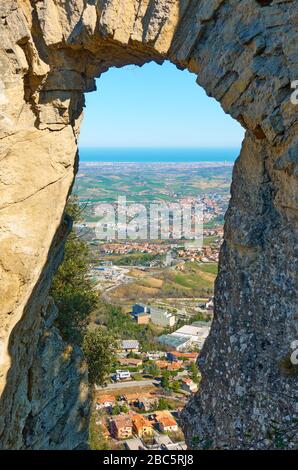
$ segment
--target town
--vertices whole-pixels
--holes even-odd
[[[154,351],[143,351],[139,341],[134,339],[119,340],[117,349],[115,362],[110,372],[110,376],[104,386],[95,386],[93,410],[94,425],[101,441],[101,446],[112,449],[145,450],[182,450],[186,448],[182,431],[179,425],[179,416],[188,398],[198,390],[200,376],[196,363],[199,353],[210,330],[210,322],[199,321],[178,328],[167,334],[163,334],[156,338],[157,346]],[[153,308],[145,304],[133,304],[131,308],[131,319],[140,325],[145,325],[150,322],[164,328],[175,327],[177,320],[175,316],[161,309]],[[204,308],[210,312],[213,306],[213,300],[209,299]]]
[[[128,450],[182,450],[186,448],[183,434],[180,425],[180,414],[190,396],[198,391],[200,380],[197,359],[209,333],[213,317],[213,299],[214,283],[217,273],[219,250],[223,240],[223,217],[228,205],[231,164],[180,164],[176,167],[169,165],[145,165],[141,168],[136,164],[121,165],[100,163],[82,165],[76,184],[80,203],[87,209],[84,218],[75,228],[87,242],[91,250],[89,276],[95,290],[99,293],[104,304],[103,311],[93,315],[94,327],[102,325],[109,330],[113,330],[119,338],[114,360],[104,384],[94,385],[92,420],[91,425],[92,444],[95,449]],[[201,247],[190,246],[185,240],[140,238],[120,240],[112,236],[106,240],[97,238],[97,207],[107,199],[115,211],[121,188],[129,203],[140,203],[147,207],[153,202],[178,202],[181,206],[198,204],[203,210],[203,237]],[[143,225],[148,224],[144,214]],[[97,190],[90,193],[96,183]],[[186,191],[185,180],[190,190]]]

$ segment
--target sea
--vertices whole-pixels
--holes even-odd
[[[147,163],[172,163],[179,162],[183,163],[188,162],[234,162],[240,153],[240,148],[95,148],[79,147],[80,162],[124,162]]]

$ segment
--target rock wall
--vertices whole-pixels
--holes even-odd
[[[0,322],[0,440],[2,448],[81,448],[86,441],[88,406],[86,375],[80,352],[64,344],[53,324],[55,308],[48,296],[49,285],[55,268],[61,259],[67,228],[63,212],[77,167],[77,141],[84,103],[84,93],[95,90],[94,79],[110,67],[131,64],[141,65],[151,60],[161,63],[166,59],[198,76],[198,83],[246,128],[246,137],[234,171],[231,203],[226,217],[225,236],[216,286],[215,317],[210,335],[200,359],[203,378],[200,393],[191,400],[183,415],[189,447],[240,448],[275,446],[266,438],[274,418],[284,429],[297,411],[295,393],[297,374],[284,364],[289,355],[291,342],[297,338],[297,250],[297,106],[291,103],[291,81],[298,79],[298,18],[297,1],[209,0],[7,0],[0,3],[0,278],[1,301]]]

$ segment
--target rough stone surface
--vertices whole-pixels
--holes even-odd
[[[61,260],[66,233],[63,212],[76,170],[77,139],[84,105],[84,93],[95,89],[95,78],[112,66],[169,60],[181,68],[197,74],[199,84],[246,128],[246,137],[234,171],[231,202],[226,218],[225,239],[221,252],[219,274],[216,285],[215,316],[210,336],[199,359],[203,375],[200,393],[193,398],[184,411],[185,430],[189,447],[231,448],[270,447],[275,445],[266,438],[274,419],[285,429],[297,414],[297,374],[287,374],[281,365],[290,352],[291,342],[297,338],[297,197],[298,109],[290,101],[291,81],[298,79],[298,20],[296,0],[274,0],[266,6],[255,0],[8,0],[0,3],[0,287],[1,294],[0,342],[0,440],[2,448],[79,448],[86,442],[88,403],[85,371],[80,352],[64,344],[53,324],[55,308],[47,296],[55,265]],[[289,446],[298,447],[294,436]]]

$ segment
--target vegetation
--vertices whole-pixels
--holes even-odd
[[[83,351],[88,364],[89,378],[89,382],[93,384],[103,385],[110,371],[115,358],[115,351],[117,346],[117,342],[114,335],[107,330],[101,327],[97,327],[96,329],[88,331],[85,335],[83,341]]]
[[[110,446],[108,441],[104,436],[101,426],[96,425],[97,416],[94,413],[91,417],[89,429],[89,443],[90,449],[95,450],[110,450]]]
[[[124,266],[149,266],[152,261],[160,261],[161,259],[161,255],[158,255],[146,253],[133,253],[135,254],[131,254],[124,256],[114,256],[104,258],[106,259],[110,259],[114,264]]]
[[[199,383],[200,378],[200,374],[197,365],[195,363],[191,363],[188,368],[189,372],[189,374],[192,379],[195,383]]]
[[[96,308],[92,314],[91,318],[94,323],[106,327],[109,332],[113,333],[113,335],[123,339],[135,339],[139,341],[143,350],[156,350],[157,346],[155,339],[157,332],[155,326],[151,324],[145,325],[137,325],[129,315],[123,313],[122,308],[106,303],[104,300],[100,299],[97,304]]]
[[[167,410],[171,410],[175,408],[175,404],[174,406],[170,401],[163,397],[159,399],[158,410],[160,411]]]
[[[59,314],[56,323],[64,339],[71,343],[81,344],[88,324],[88,317],[97,304],[98,296],[94,290],[88,278],[89,260],[89,251],[87,243],[80,238],[72,228],[65,245],[65,252],[64,259],[55,276],[52,284],[51,293],[59,310]],[[75,222],[80,222],[82,215],[76,196],[71,196],[66,207],[66,213]]]
[[[214,286],[214,282],[217,274],[218,266],[216,262],[212,263],[204,263],[186,262],[182,271],[177,269],[169,268],[158,269],[153,272],[139,274],[136,270],[131,270],[130,275],[136,279],[128,284],[118,286],[109,293],[109,297],[116,303],[122,303],[126,301],[134,302],[137,299],[144,302],[156,298],[160,299],[165,298],[188,298],[209,297],[213,294]],[[135,255],[127,255],[129,257]]]

